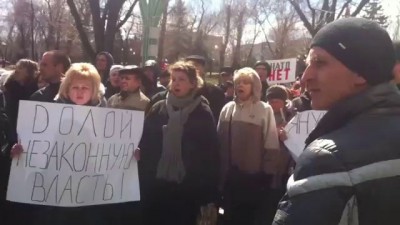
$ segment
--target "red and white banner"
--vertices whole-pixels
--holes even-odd
[[[271,60],[267,60],[271,67],[271,73],[268,78],[267,80],[269,85],[276,84],[281,84],[295,82],[296,78],[296,62],[297,62],[296,58],[288,58],[290,59]]]

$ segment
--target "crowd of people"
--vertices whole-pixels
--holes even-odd
[[[219,224],[235,225],[254,224],[395,224],[396,212],[400,204],[400,196],[394,187],[400,187],[399,139],[394,136],[400,128],[400,93],[395,85],[400,76],[400,43],[393,44],[386,31],[373,22],[364,19],[348,18],[332,22],[321,29],[312,40],[307,65],[300,81],[296,81],[291,88],[281,85],[268,85],[267,79],[272,69],[266,61],[259,61],[252,67],[236,69],[229,67],[221,67],[218,86],[207,82],[205,74],[206,60],[202,56],[192,55],[174,63],[163,71],[154,59],[146,61],[142,67],[115,65],[111,54],[104,52],[97,54],[95,66],[89,63],[71,63],[69,57],[59,50],[45,51],[39,63],[26,59],[19,60],[12,71],[4,71],[0,79],[0,145],[0,224],[147,224],[151,225],[164,224],[184,225],[199,224],[202,209],[208,207],[223,209],[220,216],[214,215]],[[25,100],[145,111],[145,118],[142,138],[135,154],[138,165],[141,200],[137,202],[69,208],[33,205],[5,201],[11,161],[22,152],[17,133],[19,100]],[[294,161],[283,143],[287,138],[284,127],[296,113],[312,109],[328,111],[306,141],[306,148],[298,161]]]

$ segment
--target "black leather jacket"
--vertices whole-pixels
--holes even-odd
[[[400,93],[394,84],[385,83],[370,88],[365,91],[340,102],[328,111],[306,141],[307,146],[303,153],[300,157],[294,174],[289,180],[287,193],[280,203],[274,221],[274,225],[305,224],[309,225],[358,224],[366,225],[391,224],[398,224],[399,219],[398,212],[400,208],[400,137]]]

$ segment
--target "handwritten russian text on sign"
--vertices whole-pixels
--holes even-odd
[[[142,135],[144,113],[137,111],[48,103],[25,101],[20,101],[17,130],[24,150],[22,154],[12,162],[7,197],[10,201],[25,203],[68,207],[114,203],[139,200],[140,198],[137,163],[133,155]]]
[[[290,59],[270,60],[266,61],[270,64],[271,68],[271,73],[268,78],[268,83],[271,84],[277,84],[290,83],[295,81],[296,79],[296,62],[297,62],[296,58],[288,58]]]
[[[287,135],[288,139],[284,143],[289,150],[294,160],[296,161],[303,151],[305,147],[305,141],[311,132],[316,126],[320,120],[327,111],[310,110],[299,113],[289,122],[285,128]]]

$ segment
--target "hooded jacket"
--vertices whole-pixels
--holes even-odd
[[[398,224],[398,210],[400,206],[400,193],[398,189],[400,185],[400,156],[399,152],[400,140],[397,136],[400,132],[400,94],[394,84],[384,83],[372,87],[354,96],[339,102],[328,111],[306,141],[306,148],[300,157],[294,173],[289,180],[287,186],[287,193],[280,203],[273,224],[278,225],[304,224],[311,225],[335,225],[340,224],[355,225]]]
[[[253,87],[252,94],[252,98],[248,101],[241,103],[235,98],[235,100],[226,104],[223,108],[220,115],[218,126],[218,133],[221,146],[221,161],[222,183],[224,183],[224,180],[230,167],[237,167],[239,170],[249,174],[254,174],[260,172],[264,172],[265,174],[274,175],[277,171],[276,159],[279,148],[278,136],[275,121],[274,114],[271,107],[267,104],[260,101],[261,93],[261,84],[260,79],[257,74],[252,74]]]
[[[96,57],[100,55],[104,55],[107,61],[107,66],[105,70],[101,72],[100,77],[101,75],[101,82],[106,86],[109,79],[109,74],[111,67],[114,63],[114,59],[112,55],[108,52],[103,51],[103,52],[98,53]]]

